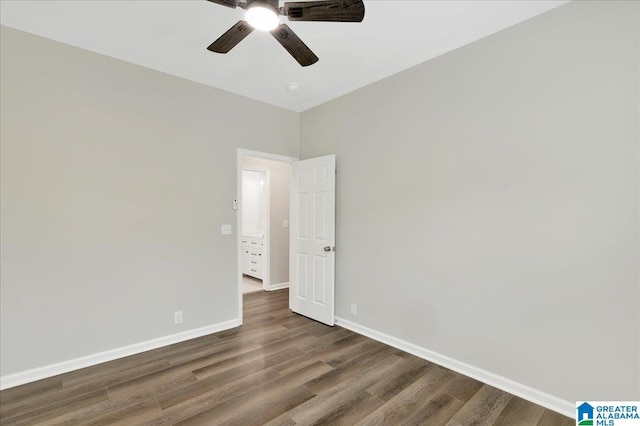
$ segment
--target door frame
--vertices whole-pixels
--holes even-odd
[[[243,305],[242,282],[242,261],[241,250],[242,228],[242,172],[243,168],[242,161],[242,157],[252,157],[287,163],[292,163],[299,160],[299,158],[239,148],[237,148],[236,159],[236,198],[238,207],[236,211],[236,244],[235,251],[237,259],[236,266],[238,305],[239,312],[238,316],[241,325],[243,322]],[[264,268],[263,289],[265,282],[270,282],[270,276],[266,276],[270,273],[270,232],[270,224],[268,221],[265,231],[264,243],[267,248],[265,251],[267,254],[263,260],[266,265]],[[269,213],[270,207],[267,205],[267,216],[266,221],[270,220]],[[267,199],[268,205],[271,200]]]
[[[241,189],[242,187],[242,171],[254,171],[263,173],[265,177],[265,186],[262,193],[264,205],[264,214],[262,226],[264,231],[263,242],[263,290],[267,290],[270,286],[271,282],[270,277],[270,169],[262,167],[250,166],[242,166],[241,175]],[[243,194],[239,193],[238,226],[238,234],[241,240],[243,235],[242,224],[243,202],[242,204]],[[238,255],[242,257],[242,248],[240,243]]]

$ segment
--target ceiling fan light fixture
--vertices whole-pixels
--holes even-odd
[[[248,23],[254,28],[259,30],[270,31],[276,28],[280,24],[278,15],[274,9],[268,4],[257,4],[247,9],[245,17]]]
[[[304,68],[317,62],[318,58],[308,46],[284,23],[280,23],[280,16],[286,17],[290,21],[358,22],[362,22],[365,12],[363,0],[325,0],[303,1],[284,1],[284,6],[280,7],[280,0],[208,0],[211,2],[234,9],[238,7],[246,10],[245,19],[238,22],[206,48],[210,51],[223,54],[227,53],[256,29],[269,32],[286,51]]]

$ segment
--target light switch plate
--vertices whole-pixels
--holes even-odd
[[[232,233],[232,225],[228,224],[225,224],[221,225],[221,234],[224,235],[231,235]]]
[[[283,220],[283,228],[288,228],[289,226],[289,221],[287,220]]]

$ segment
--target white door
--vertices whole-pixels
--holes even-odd
[[[335,154],[292,163],[291,219],[290,230],[290,310],[329,325],[334,325],[335,243]]]

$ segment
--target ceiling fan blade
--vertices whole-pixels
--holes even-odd
[[[286,24],[282,24],[278,27],[270,32],[278,41],[296,60],[302,67],[311,65],[318,61],[318,58]]]
[[[362,0],[326,0],[322,1],[294,2],[285,2],[282,9],[284,13],[292,21],[320,21],[343,22],[361,22],[365,14],[365,8]]]
[[[227,53],[255,29],[245,21],[241,20],[210,45],[206,48],[212,52],[221,53]]]
[[[208,1],[224,6],[232,8],[236,8],[239,2],[239,0],[208,0]]]

